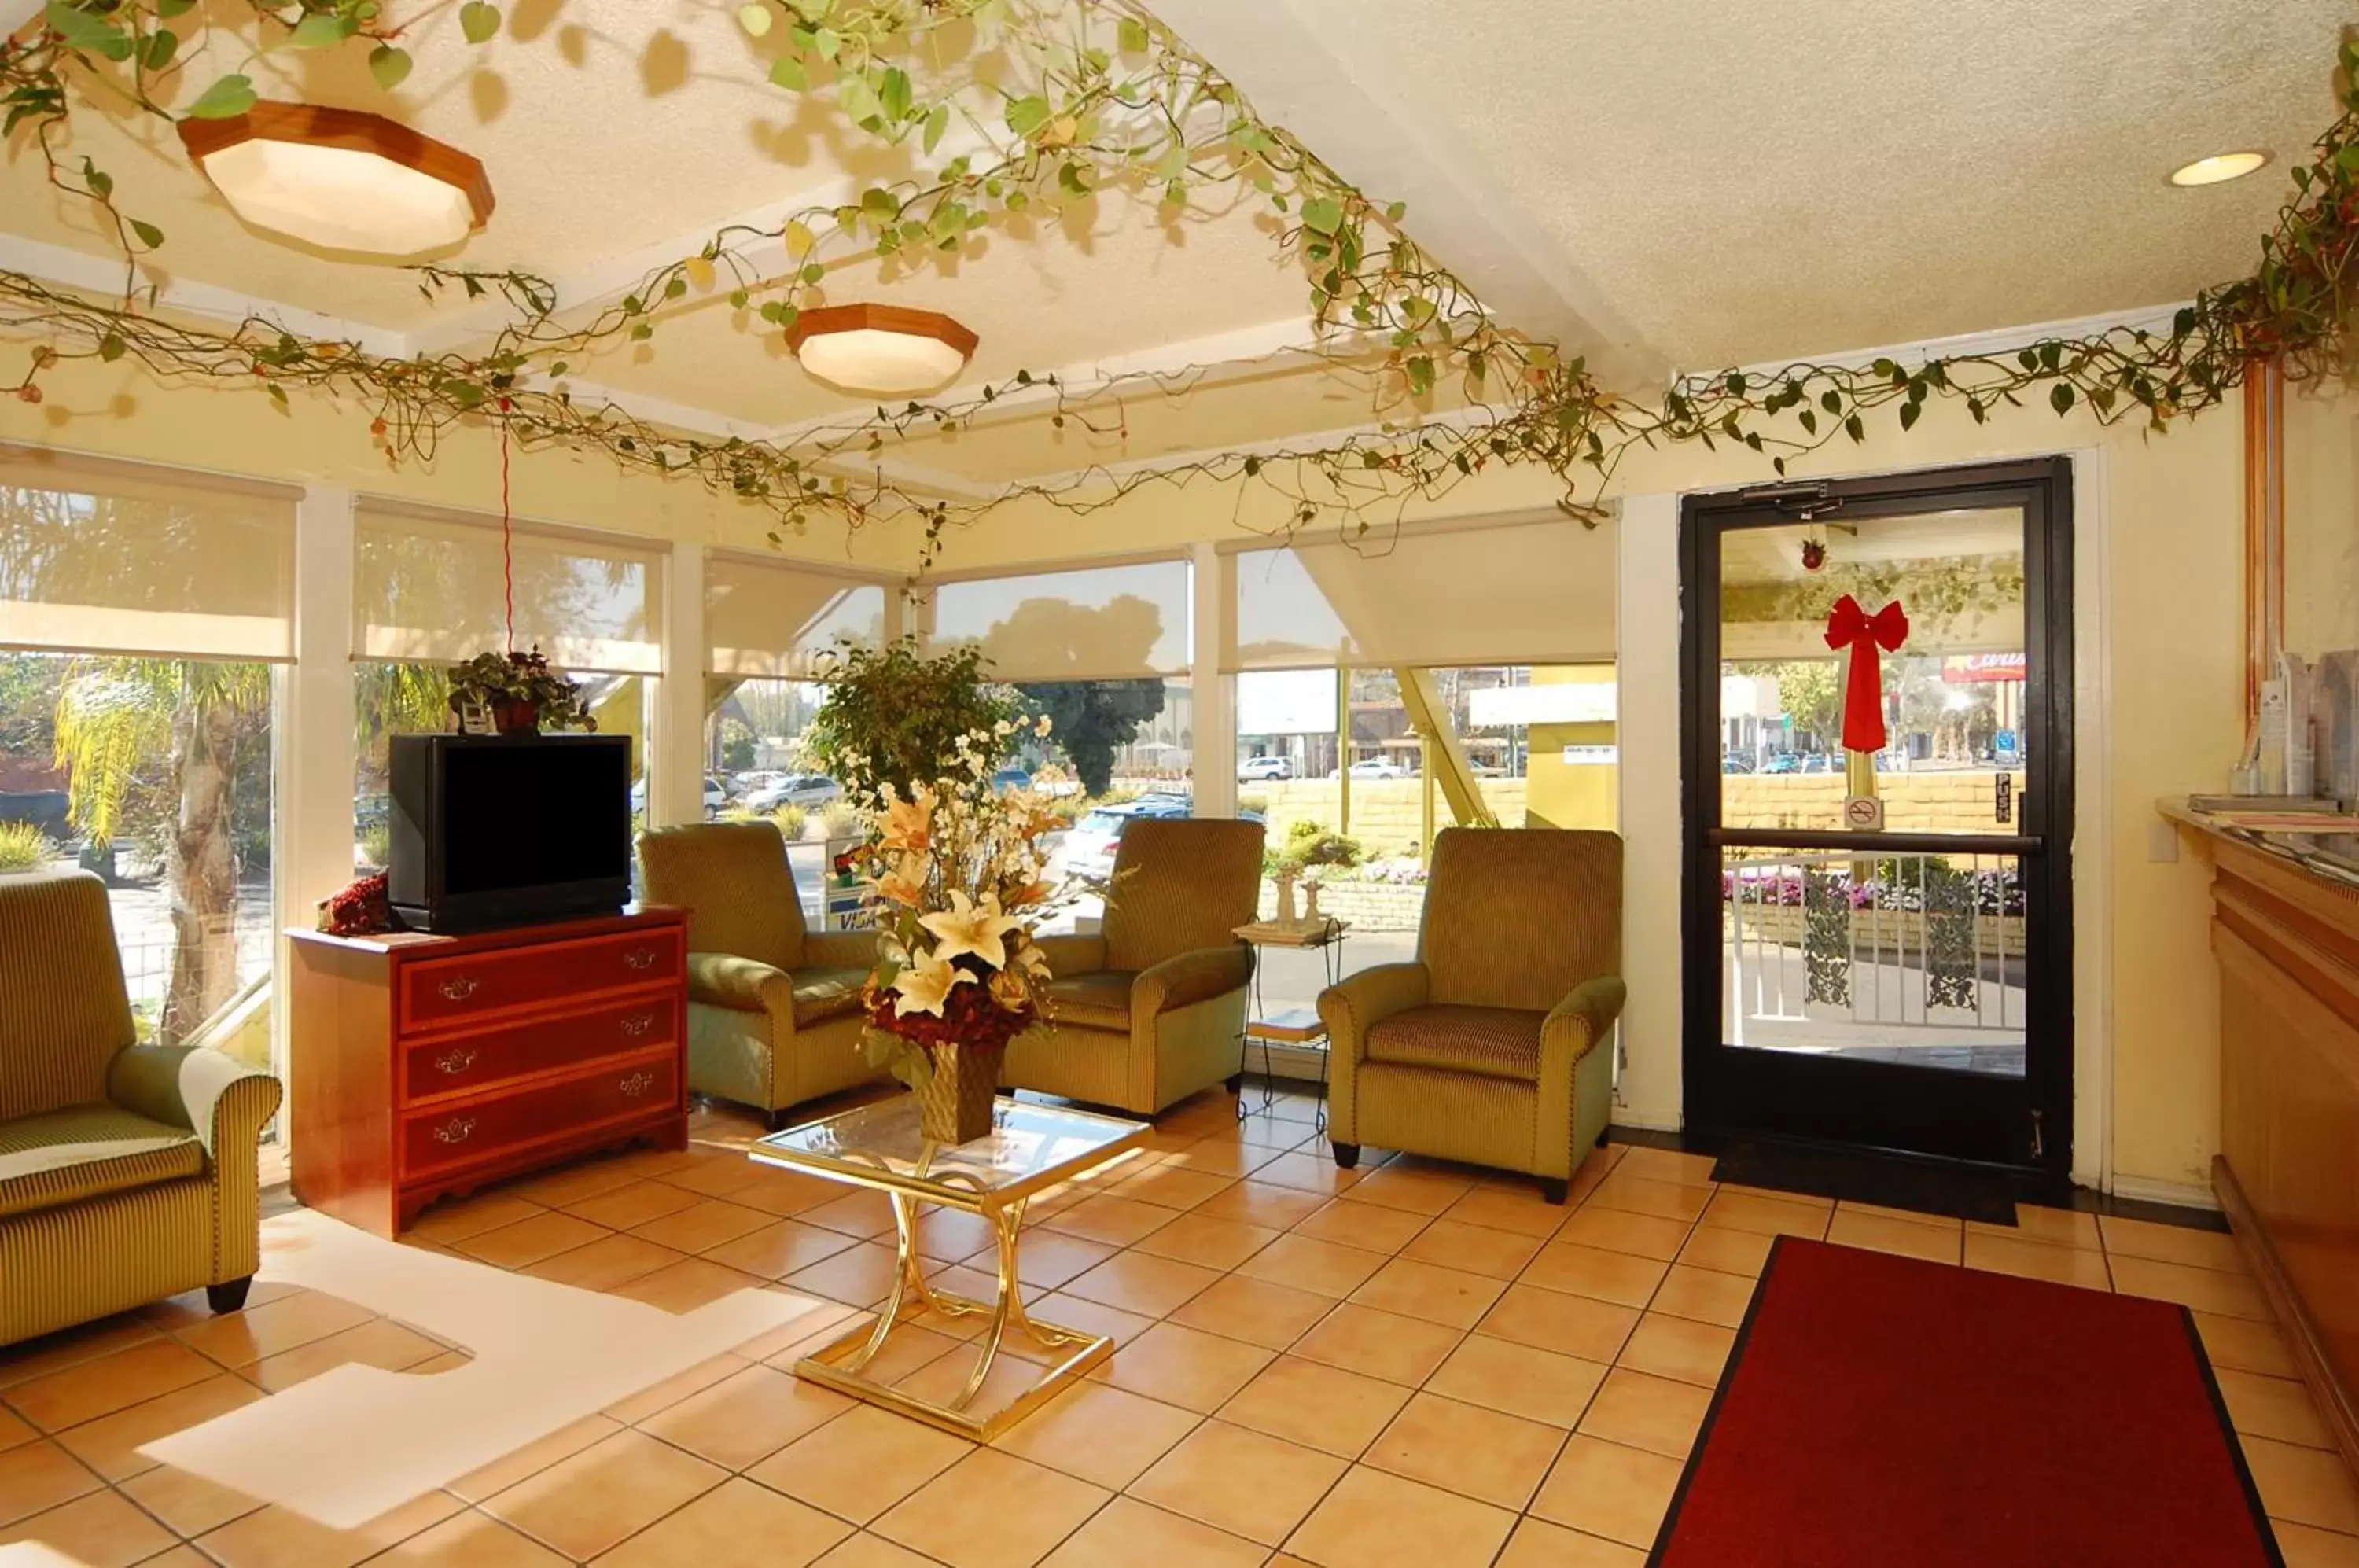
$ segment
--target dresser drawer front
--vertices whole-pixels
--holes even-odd
[[[523,1144],[562,1136],[584,1127],[677,1108],[680,1091],[676,1052],[620,1060],[574,1077],[537,1084],[507,1095],[413,1112],[403,1118],[402,1144],[405,1176],[486,1159]]]
[[[566,1017],[522,1021],[480,1032],[430,1037],[402,1046],[403,1078],[400,1092],[405,1102],[474,1090],[521,1077],[589,1066],[603,1058],[646,1052],[650,1048],[674,1044],[678,1039],[676,991],[665,991]]]
[[[458,1024],[516,1008],[549,1006],[576,997],[678,980],[684,968],[684,938],[679,927],[667,926],[644,931],[494,951],[406,964],[400,973],[400,1021],[404,1032]]]

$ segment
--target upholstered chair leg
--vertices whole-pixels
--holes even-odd
[[[226,1283],[210,1284],[206,1287],[209,1308],[216,1314],[236,1312],[245,1306],[254,1278],[250,1275]]]
[[[1350,1170],[1355,1167],[1361,1151],[1359,1144],[1337,1141],[1332,1144],[1334,1160],[1339,1169]]]
[[[1541,1183],[1542,1193],[1545,1201],[1550,1204],[1562,1205],[1567,1203],[1569,1195],[1569,1181],[1564,1179],[1543,1178]]]

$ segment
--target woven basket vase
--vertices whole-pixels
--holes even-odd
[[[933,1072],[919,1099],[921,1132],[928,1138],[944,1145],[962,1145],[986,1137],[993,1131],[995,1101],[1006,1043],[948,1042],[933,1047],[930,1052]]]

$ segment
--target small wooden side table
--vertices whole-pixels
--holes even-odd
[[[1325,1101],[1329,1064],[1327,1030],[1314,1007],[1290,1007],[1273,1014],[1266,1010],[1262,991],[1263,967],[1257,956],[1253,977],[1253,1006],[1240,1040],[1240,1074],[1245,1071],[1251,1044],[1258,1040],[1264,1046],[1263,1089],[1259,1112],[1249,1110],[1243,1094],[1239,1098],[1239,1117],[1267,1113],[1274,1107],[1270,1047],[1275,1042],[1313,1049],[1320,1054],[1319,1106],[1315,1126],[1322,1132],[1326,1126]],[[1327,986],[1340,983],[1343,971],[1343,945],[1350,922],[1328,916],[1316,922],[1257,921],[1234,929],[1235,937],[1259,949],[1277,948],[1320,951],[1323,957]]]

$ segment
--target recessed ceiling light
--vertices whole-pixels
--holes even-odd
[[[185,147],[240,217],[258,228],[328,249],[403,258],[453,246],[489,220],[495,201],[482,162],[467,154],[375,114],[264,101],[241,115],[220,119],[184,118],[176,124]]]
[[[2261,169],[2269,161],[2270,154],[2261,150],[2244,150],[2215,155],[2198,159],[2173,170],[2168,178],[2171,185],[2186,188],[2210,186],[2239,179]]]
[[[878,304],[863,303],[803,310],[787,332],[787,341],[810,375],[841,388],[870,394],[907,395],[937,389],[963,369],[979,341],[975,333],[949,316],[931,311]]]

